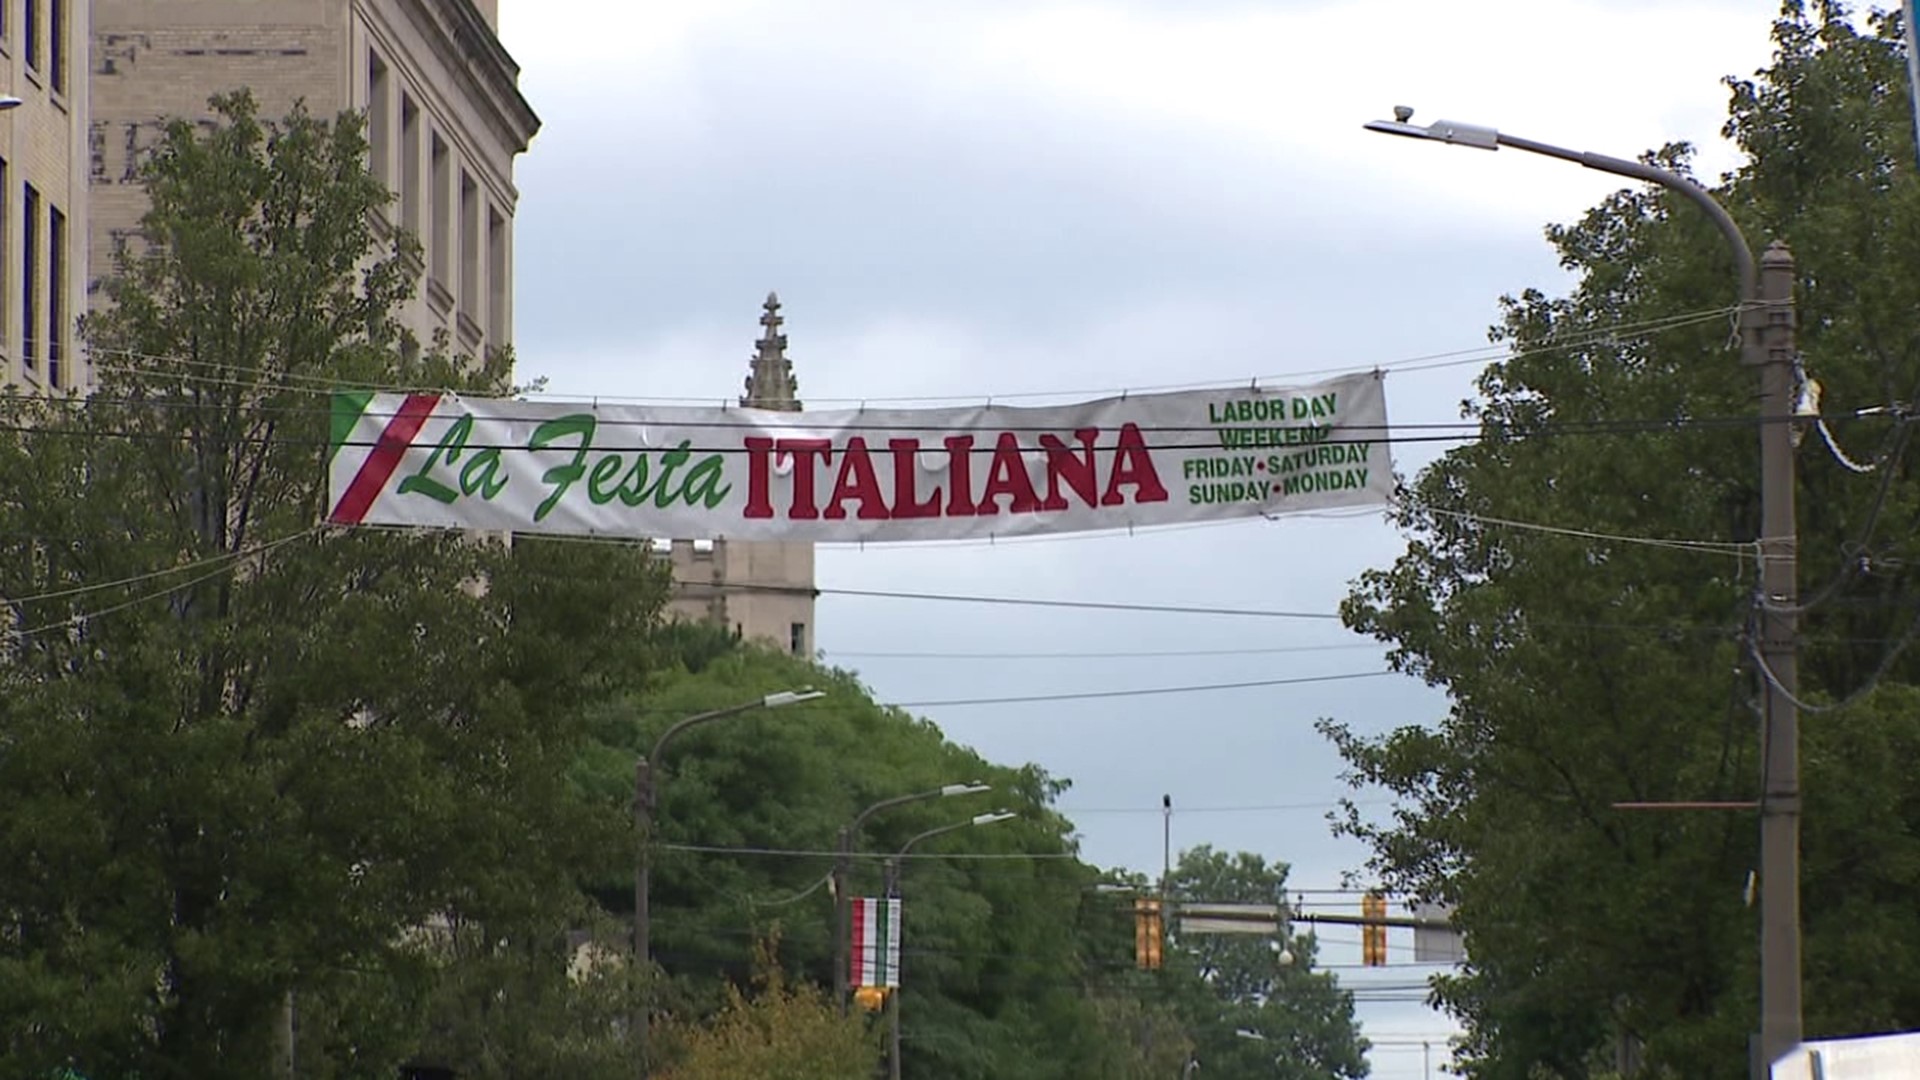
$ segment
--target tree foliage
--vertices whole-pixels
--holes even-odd
[[[1529,291],[1507,300],[1496,336],[1515,354],[1485,371],[1466,413],[1480,422],[1481,439],[1449,453],[1410,484],[1397,517],[1410,542],[1393,567],[1364,575],[1344,609],[1349,624],[1392,644],[1395,665],[1447,690],[1451,707],[1440,723],[1366,740],[1327,724],[1358,783],[1383,785],[1401,800],[1384,823],[1349,814],[1344,827],[1372,842],[1375,869],[1399,892],[1456,903],[1472,959],[1460,975],[1436,981],[1436,998],[1465,1021],[1470,1076],[1589,1075],[1627,1048],[1652,1067],[1695,1078],[1746,1074],[1746,1036],[1757,1026],[1757,920],[1742,895],[1756,857],[1755,819],[1748,814],[1621,813],[1614,801],[1758,798],[1758,673],[1751,655],[1756,574],[1746,543],[1759,532],[1753,372],[1739,368],[1724,319],[1639,330],[1651,321],[1733,306],[1738,289],[1726,245],[1696,208],[1670,193],[1635,188],[1611,196],[1576,223],[1547,231],[1578,284],[1565,298]],[[1911,886],[1916,789],[1909,772],[1875,765],[1911,737],[1900,708],[1912,698],[1917,495],[1904,422],[1833,420],[1832,435],[1879,473],[1850,472],[1806,429],[1798,453],[1805,694],[1829,702],[1880,686],[1841,712],[1809,714],[1805,726],[1808,1034],[1841,1034],[1920,1022],[1912,985],[1864,963],[1868,940],[1903,956],[1920,931],[1896,896]],[[1775,61],[1751,80],[1731,80],[1730,134],[1749,158],[1714,191],[1755,242],[1783,238],[1797,257],[1800,346],[1830,416],[1912,400],[1919,385],[1920,191],[1898,28],[1889,16],[1856,26],[1837,4],[1788,4],[1775,28]],[[1515,529],[1500,519],[1615,534],[1727,541],[1726,550],[1686,549]],[[1648,159],[1685,170],[1688,150],[1669,146]]]
[[[777,944],[769,942],[756,949],[756,971],[751,995],[730,983],[725,989],[725,1002],[718,1014],[679,1037],[682,1047],[679,1063],[663,1074],[665,1080],[837,1080],[872,1075],[880,1061],[879,1034],[858,1011],[844,1017],[829,995],[812,984],[789,982],[777,960]]]
[[[1194,1051],[1206,1076],[1253,1079],[1276,1076],[1304,1080],[1357,1080],[1369,1073],[1349,991],[1341,990],[1331,973],[1313,970],[1318,948],[1314,936],[1286,925],[1278,936],[1175,933],[1170,951],[1172,991],[1194,1040]],[[1271,904],[1278,908],[1290,907],[1285,891],[1287,867],[1244,852],[1231,854],[1203,846],[1182,853],[1169,884],[1174,898],[1217,903]]]
[[[0,587],[14,629],[0,673],[0,780],[12,793],[0,818],[0,911],[0,1072],[31,1076],[68,1061],[89,1075],[214,1078],[267,1076],[289,994],[303,1020],[298,1058],[303,1076],[387,1076],[417,1042],[445,954],[432,927],[479,927],[496,948],[520,948],[567,908],[577,874],[622,834],[563,779],[580,745],[582,708],[645,671],[640,644],[663,596],[658,573],[643,556],[607,548],[316,528],[323,510],[330,385],[434,385],[498,391],[506,360],[464,372],[437,355],[404,361],[394,308],[408,296],[407,237],[380,244],[369,222],[388,194],[367,176],[358,120],[324,122],[297,110],[282,123],[262,123],[245,94],[216,99],[213,125],[171,124],[146,169],[151,205],[139,244],[123,253],[110,288],[113,304],[86,325],[100,378],[89,399],[7,399],[0,439]]]

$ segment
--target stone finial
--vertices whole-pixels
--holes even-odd
[[[797,382],[793,376],[791,362],[784,356],[788,337],[780,331],[785,319],[779,314],[781,305],[777,293],[770,291],[763,305],[763,313],[759,319],[764,332],[756,342],[756,349],[745,384],[746,391],[739,404],[748,407],[787,411],[799,411],[801,406],[797,398]]]

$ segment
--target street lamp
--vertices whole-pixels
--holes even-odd
[[[654,769],[670,742],[686,730],[719,719],[760,708],[773,709],[820,698],[825,695],[808,687],[797,691],[779,691],[736,705],[684,718],[666,729],[654,743],[650,753],[636,760],[634,814],[638,840],[638,849],[635,863],[633,949],[636,971],[650,962],[650,911],[649,907],[651,851],[657,791]],[[639,1076],[644,1080],[648,1075],[647,1047],[648,1025],[644,1012],[635,1017],[636,1037],[640,1045]]]
[[[12,95],[0,95],[0,111],[4,111],[14,109],[24,104],[23,99]]]
[[[899,886],[900,864],[915,845],[930,838],[970,827],[987,825],[1011,819],[1018,815],[1010,811],[1000,810],[977,815],[967,820],[923,831],[908,839],[885,864],[885,896],[896,897],[900,895]],[[901,1080],[901,1024],[898,988],[888,998],[889,1049],[888,1056],[890,1080]]]
[[[834,965],[835,996],[843,1015],[847,1012],[849,975],[848,962],[850,927],[850,899],[847,893],[853,842],[866,820],[880,811],[912,803],[938,798],[980,793],[990,791],[990,786],[977,782],[948,785],[922,792],[885,799],[868,806],[839,831],[833,878],[836,913]]]
[[[1562,148],[1502,133],[1498,129],[1443,120],[1424,127],[1411,123],[1413,109],[1398,105],[1394,120],[1365,123],[1367,130],[1489,150],[1506,147],[1572,162],[1584,167],[1656,184],[1684,196],[1706,213],[1728,243],[1739,273],[1741,365],[1761,369],[1761,489],[1762,635],[1757,653],[1765,683],[1761,815],[1761,1018],[1756,1074],[1799,1043],[1802,1033],[1799,871],[1798,644],[1795,482],[1791,424],[1795,403],[1793,264],[1787,247],[1775,240],[1756,264],[1751,248],[1731,216],[1700,185],[1676,173],[1639,162]]]

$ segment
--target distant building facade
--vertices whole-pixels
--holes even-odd
[[[721,539],[708,541],[671,540],[670,556],[675,586],[669,613],[681,618],[727,626],[745,639],[766,643],[807,658],[817,651],[814,616],[815,600],[814,545],[803,542],[732,541]],[[791,361],[787,357],[778,295],[768,294],[760,321],[763,327],[740,400],[744,407],[796,412],[802,409]]]
[[[0,70],[4,70],[4,93],[20,103],[0,113],[0,373],[6,386],[34,392],[84,391],[91,381],[76,339],[79,299],[84,296],[88,277],[88,137],[89,83],[85,67],[90,11],[88,0],[0,0]]]
[[[518,89],[518,68],[497,38],[497,0],[92,0],[89,245],[95,295],[117,245],[134,235],[147,204],[137,174],[142,152],[155,144],[168,118],[205,118],[210,95],[250,88],[265,120],[283,117],[298,100],[324,120],[350,109],[366,111],[370,170],[397,195],[377,224],[413,231],[422,246],[417,294],[400,317],[424,346],[443,332],[453,354],[476,360],[512,342],[514,159],[526,150],[540,122]],[[61,4],[62,0],[0,0],[10,4]],[[82,11],[89,0],[63,0]]]

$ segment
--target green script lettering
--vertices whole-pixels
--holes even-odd
[[[576,436],[580,439],[569,462],[548,469],[542,476],[542,481],[554,489],[535,510],[534,521],[543,521],[570,487],[586,473],[585,461],[596,427],[596,418],[591,414],[574,414],[541,423],[527,441],[530,450],[543,450],[556,440]]]
[[[461,417],[449,427],[426,461],[416,473],[403,478],[397,490],[399,495],[418,493],[444,503],[453,503],[458,496],[454,489],[428,475],[441,463],[451,465],[458,460],[470,435],[473,425],[472,416],[468,414]]]

